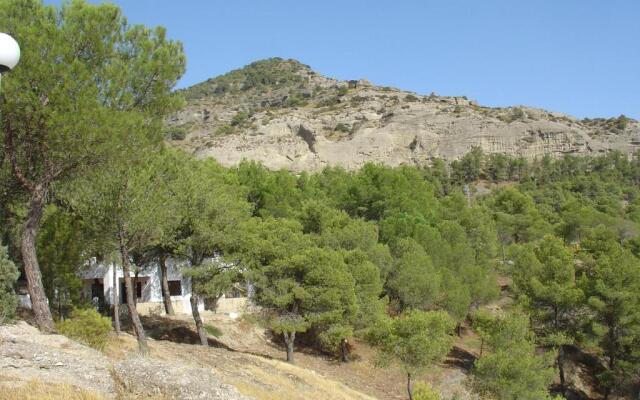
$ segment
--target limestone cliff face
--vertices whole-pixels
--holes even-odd
[[[374,86],[366,81],[340,81],[320,76],[304,65],[292,60],[271,59],[258,62],[184,90],[188,105],[170,119],[169,124],[179,139],[172,142],[200,157],[213,157],[228,167],[246,159],[259,161],[269,168],[297,171],[318,170],[328,165],[338,165],[353,170],[370,161],[395,166],[403,164],[424,164],[437,157],[450,161],[461,157],[476,145],[487,153],[500,153],[532,159],[547,154],[558,156],[565,154],[597,154],[615,150],[631,153],[640,149],[640,123],[626,118],[579,120],[559,113],[526,107],[493,108],[483,107],[463,97],[424,96],[391,88]]]

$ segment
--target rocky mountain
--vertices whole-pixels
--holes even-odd
[[[435,157],[450,161],[461,157],[476,145],[487,153],[500,153],[532,159],[547,154],[558,156],[566,154],[601,154],[615,149],[629,154],[640,149],[640,123],[623,116],[609,119],[577,119],[564,114],[523,106],[500,108],[484,107],[465,97],[427,96],[388,87],[375,86],[365,80],[340,81],[322,76],[297,61],[275,58],[260,61],[182,90],[188,104],[168,121],[167,135],[174,144],[201,157],[213,157],[226,166],[235,165],[243,159],[256,160],[270,168],[297,171],[321,169],[328,165],[339,165],[352,170],[369,161],[393,165],[427,163]]]

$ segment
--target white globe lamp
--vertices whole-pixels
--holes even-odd
[[[0,33],[0,74],[5,73],[12,70],[17,64],[20,58],[20,48],[17,42],[9,35],[4,33]]]

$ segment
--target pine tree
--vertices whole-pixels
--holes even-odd
[[[585,261],[586,269],[580,283],[587,297],[587,302],[593,313],[592,319],[588,321],[587,332],[598,344],[607,360],[607,370],[598,377],[605,390],[605,398],[635,377],[640,366],[640,359],[637,348],[640,341],[640,261],[628,250],[621,246],[612,232],[602,227],[596,230],[590,237],[584,240],[583,252],[582,256]]]
[[[354,279],[344,261],[343,255],[334,250],[318,248],[313,243],[311,238],[302,233],[302,227],[297,221],[267,218],[263,221],[253,221],[243,227],[245,233],[242,258],[243,263],[251,268],[249,276],[255,287],[255,302],[270,312],[270,326],[275,332],[283,335],[287,353],[287,361],[293,362],[296,333],[307,331],[311,327],[325,333],[324,340],[334,343],[336,337],[348,333],[349,323],[357,311],[357,304]]]
[[[484,338],[490,350],[476,361],[474,366],[475,384],[479,392],[497,400],[534,400],[549,399],[548,388],[553,380],[553,371],[544,355],[536,355],[536,351],[533,337],[529,327],[527,315],[513,315],[496,319],[485,334]]]
[[[455,324],[446,312],[438,311],[425,312],[412,309],[389,321],[378,329],[372,337],[373,343],[377,345],[379,350],[378,365],[385,366],[396,362],[403,370],[407,377],[407,389],[409,400],[413,400],[413,380],[420,372],[442,360],[452,348],[453,340],[451,333]]]
[[[552,346],[558,350],[556,362],[559,372],[561,391],[565,391],[564,356],[563,346],[574,343],[575,320],[583,304],[584,294],[577,284],[573,258],[571,252],[566,248],[561,240],[548,234],[539,242],[527,245],[518,252],[514,258],[513,274],[516,291],[520,296],[520,302],[524,304],[531,315],[534,322],[534,328],[543,344]]]
[[[108,166],[111,154],[139,151],[145,143],[160,141],[162,119],[181,102],[170,90],[184,71],[185,59],[180,44],[167,40],[163,28],[152,29],[129,25],[118,7],[111,5],[92,5],[80,0],[66,3],[58,10],[37,0],[3,0],[0,5],[0,17],[4,31],[15,37],[22,47],[22,62],[3,83],[3,94],[0,106],[4,153],[10,163],[13,176],[28,194],[27,209],[20,240],[21,255],[35,318],[42,331],[54,330],[52,317],[46,302],[36,250],[36,241],[45,205],[50,201],[53,187],[91,168]]]

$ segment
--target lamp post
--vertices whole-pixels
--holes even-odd
[[[1,82],[2,74],[6,73],[12,70],[17,64],[20,58],[20,48],[17,42],[9,35],[5,33],[0,33],[0,86]]]

